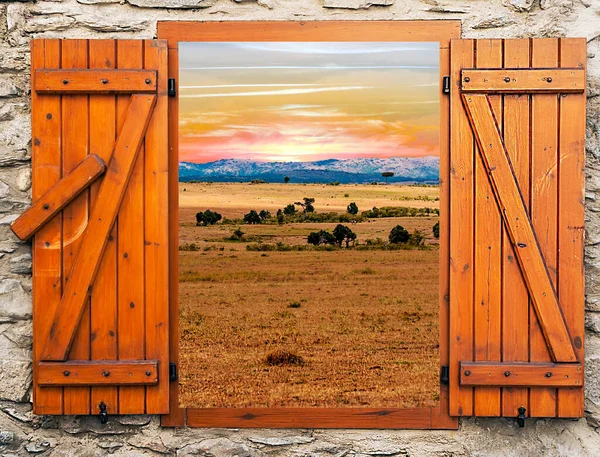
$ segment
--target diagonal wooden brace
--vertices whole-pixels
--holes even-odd
[[[488,173],[489,180],[494,193],[517,258],[545,339],[554,362],[577,362],[572,342],[549,274],[511,165],[487,95],[483,94],[462,94],[463,102],[479,147],[479,152]]]
[[[11,224],[11,228],[15,235],[23,241],[30,238],[68,204],[92,184],[98,178],[105,172],[106,167],[103,161],[96,155],[90,154],[72,171],[49,190],[18,218]]]
[[[80,247],[77,253],[60,302],[55,315],[40,360],[53,361],[62,361],[66,360],[78,326],[104,251],[107,243],[109,233],[115,221],[129,182],[138,153],[147,129],[156,100],[156,95],[132,95],[122,130],[118,136],[108,168],[97,195],[97,204],[93,207],[87,227],[82,236]]]

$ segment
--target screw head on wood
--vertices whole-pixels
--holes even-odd
[[[466,83],[470,82],[470,77],[465,77],[464,80],[464,82],[468,82]]]
[[[108,371],[103,371],[102,374],[104,377],[108,377],[110,376],[110,372]]]
[[[48,205],[47,203],[43,205],[43,209],[46,210],[50,209],[49,208],[49,203]]]
[[[145,78],[145,82],[147,85],[151,84],[152,80],[151,82],[151,79],[147,78],[146,80]]]
[[[545,377],[548,378],[552,377],[552,372],[547,372],[546,374],[545,372]]]
[[[511,79],[509,78],[511,77],[505,77],[504,80],[506,83],[509,83]]]
[[[64,83],[62,84],[66,84],[64,85],[68,84],[69,80],[68,82],[68,79],[64,79],[62,82]]]
[[[151,371],[146,371],[145,374],[147,376],[151,376],[152,375]]]
[[[550,83],[552,82],[552,78],[551,77],[547,77],[546,80],[546,82]]]
[[[109,81],[106,79],[101,79],[101,83],[103,84],[107,84]]]
[[[465,370],[464,375],[466,376],[470,376],[471,373],[470,370]]]
[[[63,372],[63,374],[66,378],[67,377],[70,375],[70,371],[66,370]]]
[[[505,377],[509,377],[511,373],[509,372],[511,371],[505,371],[504,374]]]

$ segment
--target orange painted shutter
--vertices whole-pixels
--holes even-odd
[[[13,224],[14,232],[25,238],[33,235],[34,408],[36,414],[98,414],[103,403],[108,414],[159,414],[168,412],[169,365],[168,354],[168,237],[167,42],[152,40],[70,40],[38,39],[31,42],[33,206]]]
[[[584,274],[583,270],[585,131],[585,77],[586,43],[584,39],[554,39],[456,40],[451,42],[450,258],[450,413],[455,416],[582,417],[583,413]]]

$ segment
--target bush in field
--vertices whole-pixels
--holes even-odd
[[[390,243],[405,243],[409,241],[410,235],[408,231],[400,225],[396,225],[391,231],[389,235],[389,239]]]
[[[403,207],[386,207],[378,208],[374,207],[372,210],[362,211],[361,215],[366,218],[376,218],[399,217],[424,217],[432,215],[439,215],[439,209],[435,208],[427,208]]]
[[[302,207],[304,213],[311,213],[315,211],[314,206],[312,205],[315,201],[315,199],[314,198],[310,198],[304,197],[302,202],[295,202],[294,204]]]
[[[440,233],[440,226],[439,221],[433,226],[432,230],[433,234],[436,239],[439,239]]]
[[[424,237],[422,233],[418,230],[416,230],[409,236],[408,243],[414,246],[423,246],[424,242]]]
[[[285,220],[285,217],[282,210],[280,209],[278,209],[277,214],[277,223],[280,225],[284,224]]]
[[[242,228],[238,228],[233,232],[232,237],[232,238],[240,240],[244,235],[245,233],[240,229]]]
[[[289,176],[285,176],[284,178],[284,182],[285,184],[289,183],[290,179],[290,177]]]
[[[262,222],[260,217],[258,213],[254,210],[251,210],[249,213],[245,214],[243,219],[246,224],[259,224]]]
[[[268,211],[263,209],[263,210],[260,211],[259,216],[260,220],[263,221],[264,221],[270,218],[271,217],[271,213]]]
[[[358,214],[359,209],[355,202],[351,202],[347,207],[347,213],[354,215]]]
[[[334,228],[333,235],[336,240],[337,244],[341,247],[343,242],[345,242],[346,246],[347,249],[350,243],[355,241],[357,237],[355,233],[348,227],[341,224],[339,224]]]
[[[265,361],[266,364],[272,366],[276,366],[293,365],[300,366],[304,364],[304,361],[302,357],[292,352],[283,350],[277,350],[270,353],[266,356]]]
[[[197,213],[196,218],[197,223],[195,224],[198,226],[203,225],[201,226],[213,225],[222,219],[221,214],[212,211],[208,209],[206,211]]]
[[[294,204],[289,204],[284,208],[283,213],[286,215],[292,215],[296,213],[297,211]]]
[[[311,232],[307,239],[308,243],[316,246],[319,245],[333,245],[337,244],[337,240],[336,240],[335,236],[328,231],[325,230],[321,230],[317,232]]]

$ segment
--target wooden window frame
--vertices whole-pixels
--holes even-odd
[[[450,108],[449,97],[442,92],[442,77],[450,74],[450,40],[460,38],[461,22],[454,20],[422,21],[338,21],[306,22],[190,22],[158,21],[158,39],[166,39],[168,44],[169,78],[179,79],[178,42],[241,42],[262,41],[317,42],[321,41],[344,42],[439,42],[440,46],[440,257],[440,341],[440,367],[449,365],[449,213],[450,201],[449,182]],[[166,427],[299,428],[376,428],[403,429],[458,429],[458,419],[449,415],[449,385],[440,384],[439,406],[424,408],[180,408],[178,400],[178,381],[170,384],[170,414],[162,416],[162,425]],[[178,96],[169,98],[168,118],[169,126],[169,293],[169,354],[171,362],[178,363],[178,134]]]

